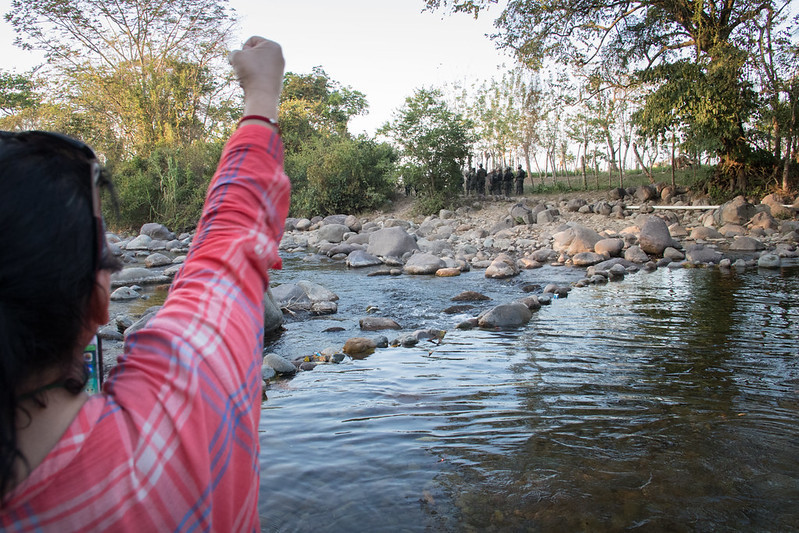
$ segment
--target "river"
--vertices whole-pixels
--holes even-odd
[[[369,306],[400,323],[404,331],[432,327],[448,330],[441,344],[426,342],[411,348],[383,348],[366,358],[326,366],[270,383],[261,416],[261,511],[263,531],[799,531],[799,269],[723,273],[716,269],[666,269],[629,275],[624,281],[579,289],[539,310],[527,326],[513,331],[456,330],[453,326],[467,316],[442,313],[461,290],[476,290],[493,298],[470,313],[524,296],[525,287],[575,281],[581,272],[557,266],[526,271],[512,280],[488,280],[477,270],[452,279],[428,276],[372,277],[330,261],[306,261],[300,255],[284,257],[285,269],[272,275],[273,284],[308,279],[339,294],[339,313],[325,317],[288,319],[285,333],[266,348],[291,358],[333,346],[340,348],[348,337],[364,335],[357,326]],[[332,326],[344,328],[339,332],[323,332]]]

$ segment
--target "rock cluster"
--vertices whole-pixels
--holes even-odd
[[[586,274],[574,287],[612,282],[638,270],[708,266],[730,269],[772,269],[796,262],[799,237],[798,202],[770,195],[757,202],[740,196],[716,208],[709,207],[709,199],[670,187],[645,186],[632,189],[543,199],[523,198],[511,202],[469,198],[462,207],[419,220],[409,216],[406,220],[391,213],[378,213],[369,217],[346,215],[287,220],[280,248],[283,252],[306,253],[309,262],[323,256],[345,263],[351,269],[369,269],[369,275],[421,275],[449,277],[477,268],[488,278],[501,279],[515,277],[523,270],[550,264],[584,268]],[[146,224],[137,235],[125,239],[109,234],[112,251],[122,257],[129,267],[113,276],[114,300],[137,300],[141,285],[168,283],[179,269],[191,242],[191,234],[176,236],[159,224]],[[445,332],[425,329],[403,334],[401,325],[386,317],[367,317],[360,320],[362,331],[399,330],[401,335],[389,342],[385,337],[352,337],[344,346],[289,361],[271,353],[264,360],[264,379],[271,372],[285,374],[327,363],[365,356],[381,346],[412,346],[422,342],[440,343]],[[265,310],[266,333],[280,329],[284,315],[323,315],[337,313],[337,294],[309,280],[272,287]],[[524,326],[541,306],[567,296],[572,287],[547,286],[542,292],[514,301],[502,302],[455,327],[512,328]],[[460,313],[474,309],[472,302],[485,297],[476,293],[459,295],[447,312]],[[121,321],[107,325],[104,331],[115,338],[134,326],[129,318],[122,316]]]

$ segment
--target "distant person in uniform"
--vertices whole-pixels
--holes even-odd
[[[515,189],[516,195],[520,196],[523,195],[523,186],[526,175],[525,171],[523,170],[521,165],[519,165],[515,179]]]
[[[502,182],[504,187],[504,195],[509,197],[511,194],[513,181],[514,177],[510,166],[508,166],[505,171]]]
[[[477,180],[476,186],[476,191],[481,195],[485,195],[486,189],[486,181],[487,173],[482,164],[480,164],[476,174]]]

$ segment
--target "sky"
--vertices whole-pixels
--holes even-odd
[[[371,134],[388,120],[415,89],[459,82],[468,84],[494,77],[514,63],[509,57],[497,49],[487,35],[493,31],[492,22],[499,12],[495,7],[476,21],[469,15],[423,12],[424,0],[229,0],[241,20],[234,44],[239,47],[250,35],[259,35],[279,42],[283,48],[287,71],[309,74],[314,66],[322,66],[331,78],[365,94],[369,105],[369,115],[352,118],[350,132]],[[12,46],[14,35],[9,24],[2,20],[0,24],[0,69],[23,71],[40,63],[40,57]],[[11,0],[0,0],[0,13],[4,14],[10,10]]]

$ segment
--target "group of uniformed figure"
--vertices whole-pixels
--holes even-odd
[[[510,166],[506,167],[504,172],[500,169],[494,169],[488,174],[481,163],[478,169],[472,168],[464,174],[466,195],[486,195],[486,185],[488,185],[489,194],[510,196],[515,181],[515,195],[523,195],[523,185],[526,174],[521,165],[519,165],[516,174],[513,173]]]

